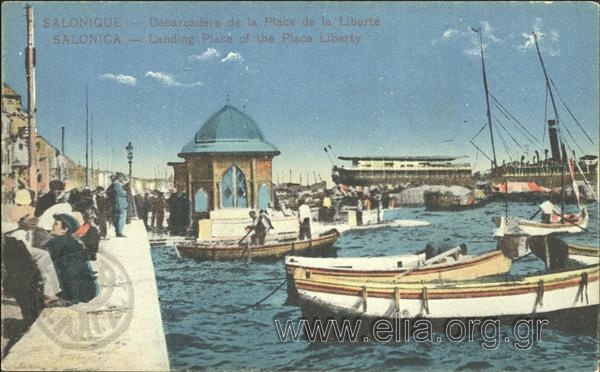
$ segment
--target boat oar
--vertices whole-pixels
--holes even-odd
[[[529,216],[529,220],[532,220],[534,218],[540,213],[541,209],[538,209],[530,218]]]
[[[570,223],[571,225],[579,227],[582,231],[586,231],[588,230],[584,227],[580,226],[574,222],[573,221],[565,220],[565,218],[564,214],[561,216],[559,216],[563,224],[566,222],[566,223]],[[584,212],[587,213],[587,212],[588,211]]]
[[[251,261],[250,251],[249,244],[246,242],[244,249],[241,254],[240,259],[240,260],[243,259],[246,254],[247,254],[247,261]],[[249,230],[246,234],[238,243],[238,245],[242,245],[243,241],[247,238],[254,229],[254,227],[253,227],[249,229]]]
[[[578,225],[575,223],[567,220],[566,222],[567,222],[579,228],[583,231],[587,231],[587,229],[579,225]],[[563,221],[565,221],[564,219],[563,217]]]
[[[457,247],[453,248],[439,254],[425,261],[423,265],[416,265],[395,277],[394,276],[394,280],[402,277],[418,269],[426,267],[442,259],[462,251],[462,246]]]
[[[247,238],[254,229],[254,227],[251,227],[244,237],[238,242],[238,245],[241,245],[243,241]]]

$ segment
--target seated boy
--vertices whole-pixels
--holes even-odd
[[[82,243],[75,239],[72,235],[79,227],[79,223],[71,214],[65,213],[53,215],[55,220],[51,233],[53,237],[45,246],[49,253],[53,262],[59,279],[61,290],[58,294],[59,300],[54,306],[67,306],[71,304],[82,302],[88,302],[96,296],[98,292],[98,286],[94,275],[89,264],[86,260],[85,251]]]

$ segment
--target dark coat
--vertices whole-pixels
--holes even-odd
[[[106,196],[101,195],[97,195],[96,200],[98,213],[97,214],[98,217],[103,219],[106,220],[110,215],[110,209],[108,200]]]
[[[34,214],[36,218],[37,217],[41,216],[45,211],[51,207],[56,204],[56,197],[53,191],[51,191],[40,197],[40,198],[37,203],[36,209]]]
[[[43,308],[43,287],[41,274],[38,269],[31,255],[23,242],[12,237],[7,236],[2,238],[2,263],[3,267],[2,284],[6,295],[14,296],[21,311],[23,318],[27,325],[33,323]]]
[[[58,296],[73,303],[84,302],[88,302],[96,296],[98,292],[98,287],[95,276],[92,271],[90,266],[87,262],[83,245],[77,240],[68,234],[64,236],[56,236],[45,245],[53,261],[60,285],[61,291]]]

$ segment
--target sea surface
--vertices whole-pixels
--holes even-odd
[[[300,307],[286,304],[287,294],[285,285],[276,290],[285,280],[283,259],[271,263],[245,262],[203,262],[178,257],[172,246],[152,248],[164,328],[172,369],[210,369],[227,370],[245,368],[268,369],[290,369],[347,370],[351,369],[416,370],[597,370],[598,356],[598,336],[542,328],[541,342],[534,342],[527,351],[515,348],[512,325],[503,325],[500,329],[501,339],[511,336],[511,342],[501,342],[495,350],[485,350],[481,345],[482,339],[475,337],[473,341],[451,342],[447,340],[419,343],[411,339],[401,342],[344,342],[310,343],[304,337],[295,342],[281,342],[274,322],[301,319]],[[344,233],[335,245],[337,256],[394,255],[412,253],[425,247],[427,243],[450,246],[466,243],[471,254],[481,253],[495,248],[492,217],[506,214],[528,218],[538,209],[533,203],[493,203],[476,210],[456,212],[428,212],[421,208],[407,208],[399,211],[398,218],[430,221],[431,225],[424,227],[376,229]],[[596,203],[589,206],[590,218],[587,231],[566,236],[567,241],[598,245],[598,208]],[[544,264],[534,256],[529,256],[514,263],[511,273],[520,275],[544,271]],[[274,294],[256,307],[251,307],[275,290]],[[569,205],[566,212],[576,211],[576,206]],[[589,327],[598,327],[591,321]]]

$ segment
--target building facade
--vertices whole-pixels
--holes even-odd
[[[23,110],[21,98],[10,86],[3,84],[2,89],[1,109],[2,123],[1,139],[2,143],[2,168],[3,190],[3,200],[10,202],[10,195],[21,185],[25,186],[29,184],[29,175],[27,171],[30,162],[29,155],[29,141],[28,114]],[[53,179],[59,179],[67,177],[70,169],[75,167],[74,163],[60,154],[57,149],[41,136],[36,133],[35,149],[34,154],[37,165],[36,175],[37,179],[37,187],[35,191],[38,195],[47,192],[49,188],[49,181]]]
[[[180,191],[186,192],[191,206],[192,216],[196,219],[208,218],[211,211],[242,209],[266,209],[273,199],[272,166],[273,157],[280,154],[279,150],[266,141],[258,125],[248,116],[233,106],[226,105],[207,120],[189,143],[184,146],[178,156],[184,159],[184,162],[168,163],[174,170],[174,186]]]

